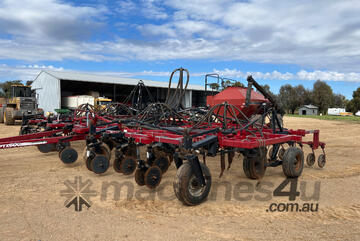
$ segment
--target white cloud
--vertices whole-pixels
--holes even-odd
[[[17,41],[22,42],[26,44],[33,41],[37,44],[55,40],[59,42],[70,40],[79,40],[88,39],[91,35],[92,31],[100,27],[100,23],[95,20],[102,17],[107,10],[104,6],[91,7],[83,6],[75,6],[63,3],[57,0],[24,0],[20,1],[6,0],[0,1],[0,33],[9,34],[15,37]]]
[[[26,0],[20,1],[4,0],[0,0],[0,59],[13,59],[30,61],[35,62],[41,60],[56,60],[71,59],[96,61],[101,60],[100,54],[96,52],[98,44],[89,42],[88,39],[103,25],[101,21],[104,15],[108,11],[106,7],[102,5],[97,5],[96,7],[82,6],[76,6],[56,0]]]
[[[318,71],[320,70],[312,71],[308,71],[302,70],[296,73],[288,73],[290,72],[283,73],[276,71],[268,72],[262,73],[264,72],[244,72],[240,70],[234,69],[228,69],[220,70],[214,69],[213,71],[221,76],[237,78],[245,78],[249,75],[252,75],[255,79],[270,80],[283,80],[290,81],[294,80],[307,81],[314,81],[318,80],[327,81],[333,81],[356,82],[360,82],[360,73],[351,72],[349,73],[344,73],[333,71]]]
[[[143,9],[142,11],[145,17],[156,19],[164,19],[168,18],[168,15],[163,8],[158,6],[157,3],[160,1],[152,0],[143,0]]]
[[[139,14],[143,17],[150,19],[162,20],[168,18],[168,14],[166,12],[163,7],[160,6],[161,1],[153,0],[142,0],[138,2],[133,1],[129,0],[121,0],[117,2],[118,7],[116,8],[116,12],[125,16],[139,16]]]
[[[50,70],[55,71],[81,72],[83,71],[78,71],[69,69],[65,69],[62,67],[58,67],[51,65],[42,65],[34,64],[24,65],[12,66],[5,64],[0,64],[0,82],[4,81],[13,80],[21,80],[26,81],[35,79],[38,74],[42,71]],[[166,77],[170,76],[171,72],[167,71],[161,71],[143,70],[145,71],[133,72],[119,71],[115,72],[107,71],[89,71],[83,73],[88,73],[108,76],[125,77],[145,76],[150,77],[155,76]]]
[[[360,83],[360,73],[351,72],[349,73],[329,71],[308,71],[302,70],[296,73],[290,73],[288,72],[282,73],[278,71],[266,72],[252,72],[226,68],[222,70],[214,69],[208,72],[190,72],[190,77],[203,77],[208,73],[217,73],[223,77],[233,78],[241,80],[246,78],[248,75],[252,75],[257,80],[284,80],[290,83],[293,81],[315,81],[319,79],[323,81],[334,81],[353,82]],[[36,64],[32,65],[11,66],[4,64],[0,64],[0,80],[2,81],[19,79],[22,80],[32,80],[43,70],[67,71],[71,71],[80,72],[78,71],[69,69],[65,69],[62,67],[57,67],[50,65],[49,66]],[[146,70],[142,71],[129,72],[125,71],[96,71],[87,72],[85,73],[122,77],[145,77],[149,79],[152,77],[169,77],[171,73],[170,71],[161,71]]]
[[[173,59],[173,51],[168,44],[172,41],[179,41],[184,45],[190,45],[187,49],[191,48],[191,42],[197,39],[203,39],[203,45],[197,45],[200,51],[190,51],[194,54],[189,57],[178,48],[177,58],[190,58],[194,59],[211,58],[218,60],[239,60],[280,64],[295,64],[305,67],[328,69],[338,71],[356,71],[360,61],[360,14],[360,5],[350,1],[293,1],[281,0],[277,1],[263,0],[257,0],[240,2],[233,0],[204,0],[200,1],[194,0],[170,0],[163,3],[172,8],[176,11],[168,21],[156,25],[152,24],[144,28],[138,28],[146,35],[162,35],[161,47],[154,51],[158,57],[164,59]],[[166,53],[157,54],[158,51]],[[148,42],[149,47],[153,44]]]
[[[327,74],[322,77],[336,79],[348,78],[349,74],[344,77],[335,73],[349,73],[358,71],[360,60],[360,5],[353,1],[320,1],[257,0],[240,2],[233,0],[150,0],[133,1],[127,0],[117,1],[117,8],[111,8],[100,5],[95,6],[75,5],[61,0],[26,0],[22,1],[0,0],[0,59],[14,59],[32,62],[48,60],[76,60],[93,61],[116,60],[140,60],[145,61],[187,59],[236,60],[277,64],[294,64],[306,69],[324,69]],[[151,19],[148,24],[135,26],[128,22],[119,21],[124,30],[128,25],[129,31],[138,30],[146,37],[142,39],[126,38],[115,32],[112,38],[105,41],[101,38],[95,40],[91,37],[106,21],[107,14],[121,18],[122,15]],[[112,15],[108,12],[118,12]]]
[[[55,67],[51,65],[47,66],[43,65],[38,65],[36,64],[32,65],[10,66],[6,64],[0,64],[0,80],[2,81],[15,80],[24,80],[22,81],[32,80],[43,70],[51,70],[62,71],[65,70],[61,67]]]

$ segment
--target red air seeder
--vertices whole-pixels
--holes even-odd
[[[103,110],[96,110],[93,106],[86,104],[81,106],[71,115],[59,115],[54,117],[24,118],[19,136],[0,139],[0,149],[30,146],[37,146],[42,153],[57,151],[61,160],[66,164],[74,163],[78,157],[77,151],[70,146],[71,141],[86,140],[83,158],[88,169],[97,174],[105,173],[110,166],[111,150],[116,149],[113,164],[115,171],[127,175],[134,173],[137,184],[153,189],[160,184],[162,177],[173,161],[178,171],[174,181],[174,191],[178,199],[186,205],[196,205],[204,201],[208,195],[211,187],[211,175],[206,163],[206,157],[220,156],[221,177],[225,169],[227,156],[228,169],[231,165],[236,152],[243,155],[243,169],[247,178],[258,179],[263,177],[267,168],[281,165],[285,177],[296,178],[302,174],[304,163],[303,145],[309,146],[311,151],[306,158],[307,165],[312,166],[315,162],[315,151],[320,147],[322,151],[318,158],[318,166],[323,167],[326,161],[325,144],[319,140],[319,130],[306,131],[301,129],[295,130],[283,128],[282,117],[278,113],[279,108],[273,97],[264,90],[250,75],[247,79],[248,87],[226,87],[223,82],[229,82],[228,79],[217,77],[217,85],[221,79],[223,91],[219,93],[212,91],[207,98],[207,107],[199,108],[182,108],[182,101],[189,79],[189,74],[186,69],[180,68],[173,72],[170,78],[167,97],[165,103],[155,103],[144,83],[140,82],[124,102],[112,104]],[[179,81],[177,89],[173,92],[170,91],[172,76],[179,70]],[[146,146],[147,157],[144,161],[140,157],[140,146]],[[312,141],[303,141],[304,136],[313,134]],[[207,77],[214,77],[213,73],[206,76],[205,88],[209,85]],[[187,73],[187,81],[183,83],[183,74]]]

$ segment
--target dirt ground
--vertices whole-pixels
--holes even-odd
[[[261,182],[268,193],[259,191],[257,181],[247,179],[242,169],[242,157],[236,158],[231,169],[225,172],[222,178],[218,178],[220,170],[219,158],[208,158],[207,162],[213,177],[213,187],[208,201],[198,206],[190,207],[182,205],[175,197],[172,187],[172,183],[176,170],[173,164],[163,178],[162,183],[157,191],[151,192],[145,187],[140,187],[135,184],[133,175],[125,176],[115,172],[111,167],[105,174],[100,176],[88,171],[80,157],[76,163],[66,166],[59,159],[57,153],[42,154],[34,147],[0,150],[0,240],[279,240],[322,240],[326,239],[341,240],[360,240],[360,124],[287,117],[284,124],[288,128],[320,129],[320,139],[326,143],[327,162],[324,169],[320,169],[316,164],[312,167],[304,167],[303,175],[299,179],[297,190],[302,194],[293,201],[289,201],[289,197],[273,197],[272,192],[285,178],[280,167],[268,168],[265,176]],[[66,189],[64,182],[68,180],[73,183],[77,176],[92,182],[90,189],[96,191],[96,196],[91,197],[92,206],[88,208],[84,206],[82,212],[76,212],[73,205],[67,209],[64,205],[66,198],[59,192]],[[297,203],[301,205],[305,202],[318,204],[318,212],[271,212],[267,211],[272,203]],[[19,126],[6,127],[0,124],[0,138],[18,134]],[[301,198],[305,191],[299,187],[306,184],[306,195],[311,197],[315,185],[320,185],[319,200],[307,200]],[[73,143],[80,155],[84,146],[83,142]],[[114,192],[114,186],[118,187],[119,193]],[[309,148],[304,148],[305,155],[309,152]],[[247,187],[250,194],[244,191]],[[322,153],[319,149],[316,154]]]

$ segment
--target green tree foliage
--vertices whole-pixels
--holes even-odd
[[[272,94],[271,89],[270,91],[270,86],[266,84],[265,85],[261,85],[264,90],[270,94]]]
[[[294,92],[295,90],[297,100],[296,102],[298,106],[301,106],[305,104],[305,102],[308,92],[304,87],[303,85],[299,85],[294,87]]]
[[[244,87],[244,86],[241,82],[228,79],[226,79],[222,82],[222,86],[224,89],[228,87]]]
[[[304,94],[303,99],[303,103],[304,105],[308,105],[313,103],[313,94],[312,90],[306,89],[305,88],[305,92],[302,94]]]
[[[319,112],[325,114],[327,113],[327,109],[330,107],[332,107],[333,97],[333,93],[331,87],[323,81],[318,80],[314,83],[313,90],[313,97],[314,103],[318,108],[319,106]]]
[[[277,101],[277,95],[274,94],[271,90],[269,85],[265,84],[266,85],[261,85],[264,90],[269,94],[271,95],[273,99]]]
[[[26,86],[31,86],[33,82],[33,80],[30,80],[26,81]]]
[[[340,94],[334,94],[333,96],[332,105],[333,103],[332,107],[337,108],[343,108],[345,107],[347,102],[345,96],[344,96]]]
[[[280,104],[285,111],[289,113],[294,114],[296,109],[305,103],[305,98],[307,94],[307,90],[301,85],[300,85],[293,87],[291,85],[287,84],[281,87],[279,93],[278,99],[280,102]]]
[[[212,83],[210,84],[209,85],[212,90],[219,90],[219,84],[217,83]]]
[[[0,84],[1,91],[4,95],[4,97],[9,98],[11,97],[11,86],[14,85],[23,85],[23,84],[21,80],[15,80],[11,81],[8,81],[1,83]]]
[[[360,110],[360,87],[352,93],[354,94],[352,95],[353,99],[347,103],[346,107],[347,111],[353,112],[354,114],[358,111]]]
[[[277,110],[278,114],[284,115],[285,113],[285,109],[280,100],[278,95],[274,94],[271,90],[269,85],[265,84],[266,85],[261,85],[264,90],[269,94],[271,94],[269,95],[273,97],[272,98],[276,101],[278,109]]]
[[[304,86],[300,85],[294,87],[288,84],[284,85],[281,87],[277,98],[279,103],[284,109],[288,113],[294,114],[295,110],[303,105],[307,105],[312,104],[318,106],[320,112],[326,114],[328,108],[332,107],[343,108],[346,106],[347,108],[352,110],[354,108],[354,102],[348,103],[344,95],[338,94],[334,94],[330,86],[324,82],[319,80],[314,83],[313,90],[309,90],[304,88]]]
[[[239,87],[245,87],[244,84],[240,83],[242,82],[237,81],[231,84],[233,85],[230,86]]]

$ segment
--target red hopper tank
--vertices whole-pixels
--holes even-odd
[[[246,96],[247,88],[239,87],[227,87],[226,89],[217,94],[213,96],[207,96],[207,105],[210,105],[212,107],[218,104],[222,104],[222,103],[226,102],[233,105],[237,107],[248,117],[255,113],[258,107],[261,103],[265,103],[269,102],[262,94],[252,90],[251,93],[250,105],[247,107],[245,107]],[[238,115],[238,119],[243,119],[243,115]]]

